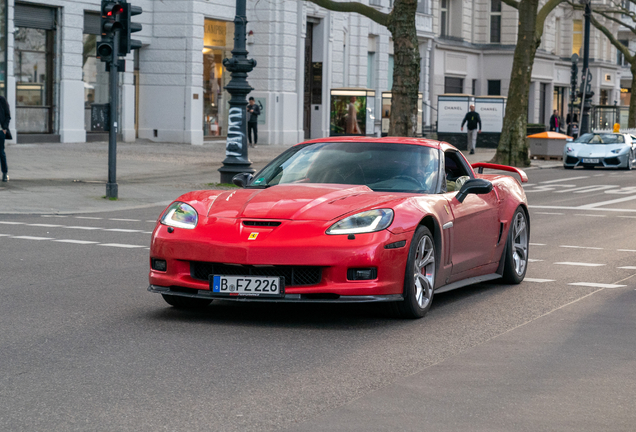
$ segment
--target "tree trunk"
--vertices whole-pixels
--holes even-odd
[[[635,95],[636,89],[636,54],[632,59],[633,61],[631,65],[632,81],[629,110],[628,119],[628,128],[636,128],[636,93]],[[620,122],[620,120],[617,121]]]
[[[541,39],[536,36],[536,24],[538,4],[538,0],[522,0],[519,4],[518,13],[519,17],[518,38],[514,56],[502,133],[493,162],[517,166],[529,166],[528,146],[526,138],[526,132],[528,113],[529,92],[534,58]]]
[[[394,67],[392,93],[392,100],[389,131],[388,136],[415,136],[417,121],[417,108],[420,72],[420,60],[419,47],[415,22],[417,4],[417,0],[396,0],[386,26],[391,33],[394,45]]]

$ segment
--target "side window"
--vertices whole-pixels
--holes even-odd
[[[467,180],[471,178],[471,174],[463,161],[455,151],[447,151],[444,155],[444,159],[446,191],[451,192],[458,191],[463,183]]]

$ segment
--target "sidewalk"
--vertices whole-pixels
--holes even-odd
[[[0,183],[0,214],[58,214],[83,213],[140,208],[168,203],[183,193],[198,189],[213,189],[220,180],[219,170],[225,157],[225,142],[219,141],[206,143],[202,146],[179,144],[156,143],[139,140],[134,143],[118,143],[117,156],[117,178],[119,199],[115,201],[104,199],[108,168],[108,143],[38,144],[14,144],[6,147],[10,178],[9,183]],[[257,172],[288,146],[259,145],[256,149],[249,148],[249,158]],[[466,155],[471,163],[490,160],[494,155],[495,149],[478,149],[475,155]]]

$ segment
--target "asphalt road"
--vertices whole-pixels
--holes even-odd
[[[636,172],[566,170],[555,168],[527,170],[531,181],[526,187],[531,207],[531,260],[526,279],[521,285],[482,284],[435,296],[431,312],[422,321],[391,320],[376,306],[265,305],[215,302],[203,312],[181,312],[166,305],[159,295],[147,293],[148,243],[159,207],[58,217],[0,214],[0,374],[0,431],[261,431],[274,430],[419,431],[424,429],[442,431],[633,430],[636,419],[633,403],[636,397]]]

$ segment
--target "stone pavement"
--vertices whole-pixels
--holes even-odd
[[[104,199],[108,168],[108,146],[106,142],[90,143],[13,144],[6,147],[10,178],[9,182],[0,184],[0,214],[74,214],[139,208],[168,203],[183,193],[193,190],[218,188],[220,177],[218,170],[225,156],[225,141],[206,142],[203,146],[161,143],[139,140],[134,143],[118,143],[117,162],[117,178],[119,199],[115,201]],[[260,144],[256,149],[249,149],[249,157],[257,171],[288,147]],[[467,155],[470,162],[487,161],[493,157],[494,149],[477,149],[476,155]],[[555,162],[532,161],[540,166],[554,166]]]

